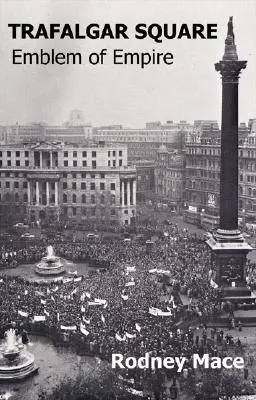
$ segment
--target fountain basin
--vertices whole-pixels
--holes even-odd
[[[25,352],[27,353],[22,354],[13,362],[8,361],[8,364],[2,361],[6,361],[4,358],[0,359],[0,382],[5,382],[9,381],[9,382],[26,379],[28,377],[38,372],[39,368],[34,363],[34,357],[31,353]]]

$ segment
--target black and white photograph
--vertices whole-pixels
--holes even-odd
[[[0,400],[256,400],[256,34],[256,0],[0,0]]]

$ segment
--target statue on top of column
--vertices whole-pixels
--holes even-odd
[[[232,37],[234,42],[235,40],[235,38],[233,28],[233,17],[231,17],[233,16],[229,17],[228,26],[228,30],[227,35]]]

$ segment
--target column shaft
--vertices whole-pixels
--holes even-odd
[[[133,205],[136,205],[136,180],[133,180]]]
[[[31,194],[30,189],[31,191],[30,186],[30,181],[27,182],[28,187],[27,185],[27,191],[28,205],[30,205],[31,199]]]
[[[128,179],[127,184],[127,205],[129,208],[130,204],[130,182]]]
[[[58,183],[59,182],[55,181],[55,206],[58,206]]]
[[[49,183],[50,182],[46,181],[46,205],[49,206],[49,199],[50,195],[49,190]]]
[[[39,183],[40,182],[36,181],[36,205],[39,205]]]
[[[122,200],[121,205],[124,206],[125,205],[125,201],[123,200],[125,200],[124,193],[124,181],[121,181],[121,192]]]

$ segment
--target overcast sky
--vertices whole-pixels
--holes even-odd
[[[0,38],[0,124],[27,123],[33,121],[42,121],[52,124],[60,124],[67,120],[72,109],[82,109],[86,120],[96,126],[107,124],[121,124],[132,127],[143,127],[145,122],[159,120],[163,122],[169,120],[220,119],[221,103],[221,80],[214,68],[214,63],[222,59],[229,15],[233,15],[235,36],[239,58],[248,60],[247,69],[242,72],[240,83],[239,116],[240,121],[245,121],[256,116],[256,37],[255,33],[256,19],[256,0],[228,1],[174,1],[170,0],[102,1],[71,0],[67,1],[20,1],[0,0]],[[7,23],[31,23],[35,25],[41,23],[80,23],[82,27],[90,23],[124,23],[128,25],[130,40],[13,40]],[[108,49],[108,62],[105,66],[75,65],[32,66],[12,65],[11,56],[13,48],[19,48],[25,51],[37,51],[41,48],[46,50],[53,48],[57,51],[80,51],[85,55],[94,50]],[[149,39],[137,40],[133,38],[135,24],[143,22],[149,24],[214,23],[218,23],[218,39],[214,40],[170,40],[164,39],[161,45]],[[114,48],[121,48],[127,51],[146,51],[173,52],[175,64],[171,65],[146,66],[143,70],[136,66],[112,65],[112,53]]]

